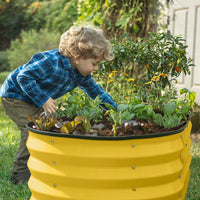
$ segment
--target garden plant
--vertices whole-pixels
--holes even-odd
[[[195,99],[196,93],[184,88],[177,92],[174,86],[178,77],[182,72],[186,75],[190,73],[189,67],[193,66],[192,59],[188,58],[186,54],[186,50],[187,46],[183,44],[183,38],[178,36],[174,36],[163,33],[152,33],[149,39],[142,39],[137,42],[126,39],[124,43],[122,37],[118,44],[115,40],[114,43],[114,49],[116,57],[112,62],[101,62],[100,71],[107,72],[109,75],[103,79],[107,81],[106,90],[111,93],[116,92],[113,95],[116,99],[118,106],[116,110],[109,105],[105,105],[109,111],[104,112],[101,106],[101,101],[98,96],[95,100],[91,100],[80,91],[71,92],[62,99],[56,114],[50,115],[44,113],[40,116],[29,116],[30,121],[34,122],[34,127],[41,130],[53,131],[60,132],[64,134],[86,134],[104,136],[114,136],[150,134],[154,134],[177,129],[183,126],[190,120],[195,103]],[[140,71],[141,80],[135,80],[134,73],[131,77],[131,70],[132,65]],[[117,95],[125,98],[117,98]]]

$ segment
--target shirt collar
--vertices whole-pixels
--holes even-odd
[[[66,57],[59,53],[62,59],[64,65],[64,69],[69,71],[70,72],[69,75],[72,79],[73,76],[73,78],[77,78],[84,79],[85,78],[78,70],[73,68],[70,62],[69,58]]]
[[[69,70],[69,69],[73,69],[72,65],[71,64],[69,59],[61,54],[62,53],[58,52],[60,54],[64,67],[64,69]]]

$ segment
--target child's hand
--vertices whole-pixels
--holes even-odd
[[[56,107],[56,101],[50,97],[42,107],[44,110],[45,111],[50,112],[48,113],[52,113],[56,112],[57,108]]]

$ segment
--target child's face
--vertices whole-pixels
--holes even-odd
[[[79,57],[75,57],[74,61],[75,65],[74,67],[84,76],[90,75],[92,73],[99,68],[98,65],[100,61],[99,59],[95,59],[91,58],[84,59]]]

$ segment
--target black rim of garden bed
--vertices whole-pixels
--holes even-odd
[[[67,134],[52,132],[47,131],[43,131],[32,128],[30,127],[34,124],[31,122],[29,122],[26,126],[28,129],[30,131],[37,134],[49,136],[56,137],[72,138],[81,139],[98,140],[120,140],[137,139],[142,139],[151,138],[162,137],[176,134],[181,132],[188,126],[189,120],[184,126],[176,130],[165,132],[153,134],[139,135],[121,136],[102,136],[84,135],[79,135]]]

